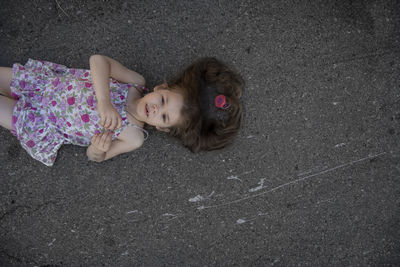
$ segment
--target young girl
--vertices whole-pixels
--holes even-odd
[[[154,91],[143,96],[148,90],[145,86],[145,80],[141,75],[123,66],[118,62],[106,56],[96,55],[90,57],[90,70],[71,69],[61,65],[43,61],[30,60],[23,66],[15,63],[12,69],[0,67],[0,125],[10,130],[19,140],[24,149],[34,158],[49,166],[53,165],[59,148],[63,144],[71,144],[87,146],[87,155],[90,160],[101,162],[122,153],[128,152],[140,147],[149,134],[143,128],[146,123],[162,131],[169,132],[182,139],[183,143],[193,151],[221,148],[232,141],[239,128],[241,117],[241,106],[237,98],[241,93],[240,77],[215,59],[203,59],[193,64],[169,84],[162,84],[155,87]],[[209,84],[221,85],[222,93],[226,94],[226,101],[229,105],[227,118],[218,119],[200,114],[209,108],[204,108],[201,101],[202,93]],[[225,79],[237,80],[240,87],[223,91]],[[221,73],[216,75],[216,66]]]

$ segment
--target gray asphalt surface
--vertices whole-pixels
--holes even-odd
[[[50,168],[30,158],[8,131],[0,129],[0,266],[232,266],[395,266],[400,264],[400,145],[400,5],[394,1],[89,1],[42,0],[26,1],[2,1],[0,11],[0,66],[10,66],[15,62],[25,63],[30,58],[46,60],[78,68],[88,68],[89,55],[99,53],[112,57],[145,76],[150,87],[170,78],[194,60],[203,56],[215,56],[241,71],[246,83],[243,99],[245,110],[243,128],[234,144],[223,150],[193,154],[172,137],[152,130],[150,138],[139,150],[100,164],[87,161],[84,147],[63,146],[54,166]]]

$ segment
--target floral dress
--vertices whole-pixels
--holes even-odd
[[[54,63],[29,59],[26,65],[14,64],[12,70],[12,79],[10,87],[13,97],[17,100],[13,111],[12,122],[12,133],[19,139],[22,146],[31,156],[48,166],[52,166],[56,158],[58,149],[64,144],[72,144],[82,146],[89,146],[92,136],[105,130],[100,124],[100,119],[97,109],[97,103],[89,69],[73,69]],[[122,117],[123,127],[114,132],[113,140],[119,135],[124,126],[129,125],[125,109],[125,105],[129,88],[133,86],[141,88],[141,85],[120,83],[114,79],[110,79],[110,93],[112,104]]]

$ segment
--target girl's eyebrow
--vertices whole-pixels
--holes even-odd
[[[165,101],[166,105],[168,105],[168,97],[167,95]],[[166,118],[167,116],[167,121],[169,124],[170,119],[169,118],[169,114],[167,114]]]

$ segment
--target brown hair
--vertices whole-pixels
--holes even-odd
[[[181,93],[184,99],[184,105],[181,112],[182,116],[181,123],[171,128],[171,134],[181,139],[184,145],[194,152],[202,150],[209,150],[220,149],[233,142],[238,133],[242,120],[242,106],[240,100],[242,94],[243,84],[243,80],[239,74],[221,62],[214,58],[202,58],[193,63],[188,67],[177,77],[168,83],[171,90]],[[217,108],[214,104],[214,99],[218,94],[223,94],[227,99],[230,105],[227,109]]]

